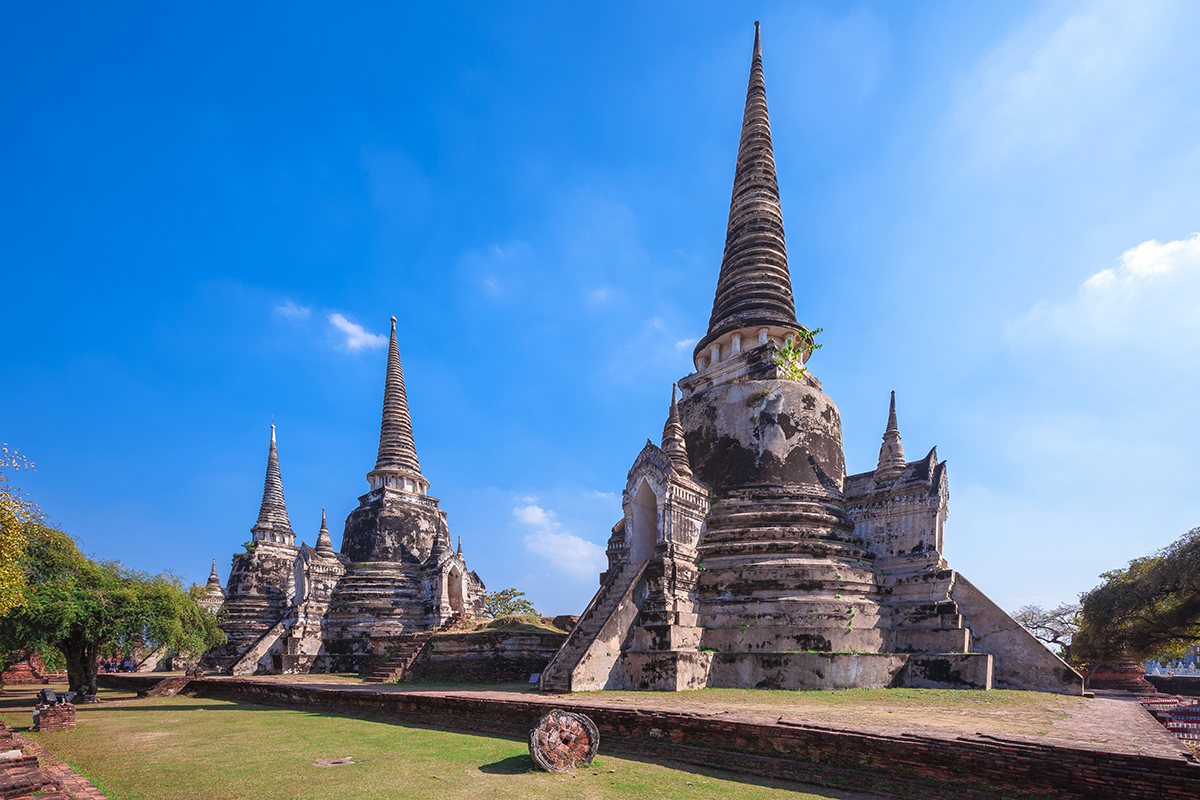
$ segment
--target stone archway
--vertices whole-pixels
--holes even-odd
[[[649,560],[653,555],[659,537],[658,524],[658,505],[657,498],[647,481],[643,479],[634,497],[631,510],[631,529],[628,534],[630,547],[629,562],[635,564]]]
[[[452,613],[462,613],[465,611],[463,598],[463,577],[461,572],[456,565],[447,575],[447,596],[448,604]]]

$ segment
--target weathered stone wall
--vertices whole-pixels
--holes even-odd
[[[359,499],[363,503],[351,513],[346,520],[341,549],[342,554],[355,562],[391,562],[424,563],[439,537],[448,542],[449,534],[444,513],[439,509],[435,498],[384,488],[370,493]]]
[[[417,669],[417,679],[444,682],[493,684],[528,680],[531,674],[542,672],[548,663],[567,638],[567,634],[551,633],[538,634],[497,631],[480,631],[457,634],[439,634],[431,638],[429,658]]]
[[[227,597],[220,626],[227,636],[227,642],[209,651],[201,662],[207,668],[229,669],[253,647],[261,637],[273,628],[288,610],[292,599],[289,595],[289,589],[294,590],[294,566],[299,550],[296,546],[267,541],[257,541],[252,552],[235,554],[227,588]]]

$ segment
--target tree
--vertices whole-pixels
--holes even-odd
[[[1080,604],[1076,603],[1062,603],[1050,611],[1033,604],[1022,606],[1012,617],[1035,637],[1052,648],[1057,648],[1058,655],[1068,662],[1072,662],[1072,647],[1073,639],[1079,629]]]
[[[24,603],[24,574],[21,563],[28,541],[30,528],[40,522],[42,515],[36,504],[22,494],[20,488],[12,486],[5,470],[33,469],[33,464],[5,444],[0,444],[0,616]]]
[[[1081,597],[1080,630],[1076,637],[1074,650],[1077,657],[1091,661],[1109,661],[1124,656],[1139,660],[1150,659],[1167,660],[1178,657],[1187,647],[1200,643],[1200,528],[1194,528],[1169,546],[1150,556],[1135,559],[1124,569],[1103,573],[1104,582]]]
[[[517,591],[514,587],[494,592],[486,592],[484,598],[484,603],[487,614],[492,617],[496,617],[523,614],[537,614],[532,602],[522,599],[526,593]]]
[[[71,690],[94,696],[100,655],[115,650],[128,653],[138,648],[149,651],[165,646],[184,654],[200,654],[224,638],[213,615],[196,605],[178,578],[166,573],[155,576],[132,570],[115,561],[96,561],[84,555],[70,535],[38,524],[29,537],[21,563],[24,575],[23,603],[0,618],[0,646],[5,652],[42,650],[54,646],[64,655]]]

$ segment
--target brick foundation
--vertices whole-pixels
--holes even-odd
[[[72,730],[76,727],[75,714],[75,706],[71,704],[62,704],[51,706],[39,705],[35,707],[38,713],[38,724],[36,730],[43,732],[66,730]]]
[[[65,670],[47,670],[39,654],[34,653],[29,659],[14,664],[7,670],[0,674],[0,685],[28,685],[47,684],[53,682],[65,682],[69,679]]]

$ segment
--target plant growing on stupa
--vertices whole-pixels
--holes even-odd
[[[815,342],[815,336],[823,331],[823,327],[811,330],[802,329],[795,334],[789,337],[783,346],[776,352],[773,358],[774,363],[782,370],[786,379],[800,381],[809,373],[804,364],[805,354],[820,349],[823,345]]]

